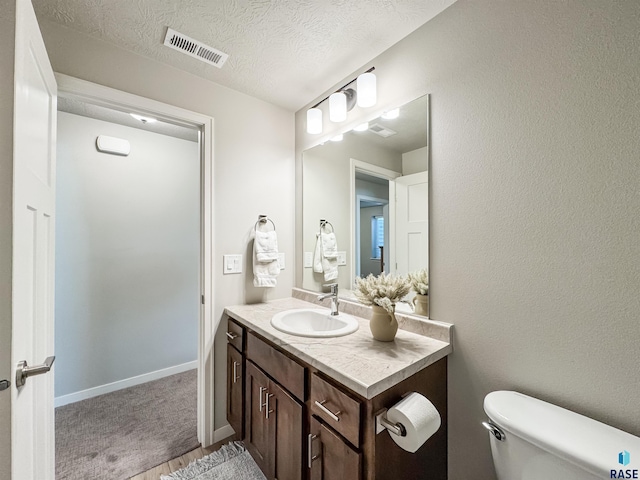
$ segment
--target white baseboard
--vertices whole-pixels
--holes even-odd
[[[214,443],[218,442],[234,434],[235,433],[234,429],[229,425],[231,424],[228,424],[224,426],[215,430],[214,431]]]
[[[155,371],[92,388],[54,398],[54,406],[58,407],[101,395],[148,382],[197,368],[198,362],[194,361]]]

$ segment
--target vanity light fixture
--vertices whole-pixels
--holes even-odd
[[[369,129],[369,123],[367,122],[365,122],[353,128],[353,130],[357,132],[361,132],[365,131]]]
[[[369,73],[364,73],[358,76],[356,84],[358,94],[357,101],[357,105],[364,108],[374,106],[377,100],[376,85],[376,78],[375,74],[368,72]]]
[[[321,108],[312,108],[307,111],[307,132],[311,134],[317,134],[322,133],[323,117]]]
[[[140,121],[145,124],[149,123],[153,123],[157,122],[157,119],[150,117],[148,117],[132,113],[129,114],[135,119]]]
[[[387,119],[387,120],[394,119],[399,117],[399,108],[395,108],[395,109],[390,110],[382,114],[382,118]]]
[[[343,134],[339,134],[329,139],[333,142],[339,142],[343,140],[344,136]]]
[[[346,120],[347,112],[347,99],[346,95],[342,92],[336,92],[329,96],[329,117],[332,122],[341,122]]]
[[[329,96],[321,100],[307,111],[307,133],[312,134],[318,134],[322,133],[322,111],[318,108],[325,100],[329,99],[329,119],[333,122],[341,122],[346,120],[347,114],[356,104],[364,108],[374,106],[377,100],[376,87],[376,76],[372,73],[375,67],[371,68],[341,87]],[[346,88],[356,81],[356,89]]]

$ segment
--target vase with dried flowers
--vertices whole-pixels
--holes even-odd
[[[408,276],[412,289],[416,292],[413,302],[416,314],[428,316],[429,311],[429,299],[428,295],[429,287],[429,281],[427,269],[422,269],[417,271],[409,273]]]
[[[385,341],[392,341],[397,333],[398,325],[395,315],[395,305],[407,295],[411,287],[409,283],[405,277],[382,273],[377,276],[371,274],[364,278],[356,278],[354,294],[359,301],[365,305],[372,306],[373,313],[370,323],[370,328],[373,336],[376,340]]]

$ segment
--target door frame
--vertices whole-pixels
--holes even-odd
[[[136,95],[128,93],[62,74],[55,73],[58,88],[58,96],[126,112],[134,111],[177,125],[196,127],[200,129],[201,189],[200,256],[200,291],[201,299],[199,319],[197,392],[197,440],[203,445],[210,445],[217,441],[214,428],[214,348],[215,323],[213,316],[214,281],[213,268],[214,237],[213,232],[213,168],[214,154],[213,143],[214,121],[212,117]]]
[[[395,244],[395,235],[393,226],[395,225],[395,184],[394,180],[402,175],[401,173],[353,158],[350,158],[350,226],[351,249],[352,255],[350,276],[352,284],[350,288],[355,288],[355,273],[357,270],[357,261],[355,252],[360,250],[356,238],[356,230],[355,223],[357,217],[359,220],[359,202],[356,201],[356,172],[363,172],[371,176],[385,179],[389,181],[389,243],[388,250],[389,254],[388,261],[390,266],[389,271],[394,271],[391,267],[395,261],[395,253],[392,248]]]

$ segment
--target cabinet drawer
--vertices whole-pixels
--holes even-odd
[[[307,466],[310,470],[310,480],[361,480],[362,454],[354,450],[336,434],[315,418],[311,416],[310,431],[307,441]]]
[[[251,333],[247,334],[247,357],[262,368],[265,372],[273,378],[301,401],[304,401],[305,372],[305,368],[258,338]]]
[[[230,318],[228,320],[227,332],[226,332],[228,343],[234,346],[239,352],[243,352],[245,331],[243,327]]]
[[[314,373],[311,377],[310,406],[312,414],[316,415],[324,420],[327,424],[340,433],[350,442],[356,447],[360,447],[360,428],[361,406],[360,402],[352,398],[327,382]]]

